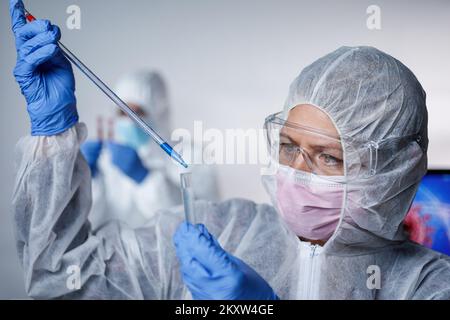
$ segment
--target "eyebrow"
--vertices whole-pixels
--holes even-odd
[[[321,144],[313,145],[313,148],[325,148],[334,149],[338,151],[343,152],[343,150],[341,144],[338,142],[334,142],[326,141],[326,139],[322,139],[320,143]],[[292,142],[294,142],[298,144],[289,134],[282,132],[280,132],[280,136],[284,137],[288,139]],[[322,142],[323,140],[323,144]]]

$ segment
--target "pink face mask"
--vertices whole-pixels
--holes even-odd
[[[343,177],[333,177],[333,181],[327,180],[313,174],[297,170],[287,167],[281,167],[276,174],[277,188],[276,196],[280,214],[282,218],[290,229],[298,236],[311,240],[328,240],[332,235],[338,224],[340,217],[344,192],[344,184],[342,184]]]

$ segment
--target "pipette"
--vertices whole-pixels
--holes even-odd
[[[143,120],[123,101],[99,78],[82,62],[58,40],[58,44],[63,54],[84,74],[105,94],[125,113],[133,120],[173,159],[187,169],[188,166],[181,156],[152,128]],[[31,22],[37,19],[24,8],[25,16],[28,22]]]

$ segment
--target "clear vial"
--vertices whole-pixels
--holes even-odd
[[[186,221],[192,224],[195,224],[196,218],[195,220],[194,204],[194,200],[195,198],[192,186],[192,175],[189,171],[189,173],[182,173],[180,174],[180,178],[182,193],[183,205],[184,203],[185,219]]]

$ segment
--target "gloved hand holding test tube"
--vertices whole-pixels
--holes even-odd
[[[99,78],[82,62],[58,40],[58,45],[63,53],[67,58],[70,61],[84,74],[105,94],[124,112],[144,130],[166,153],[178,163],[187,169],[188,166],[181,156],[152,128],[143,120],[123,101]],[[37,19],[25,9],[24,10],[26,19],[29,23]]]

